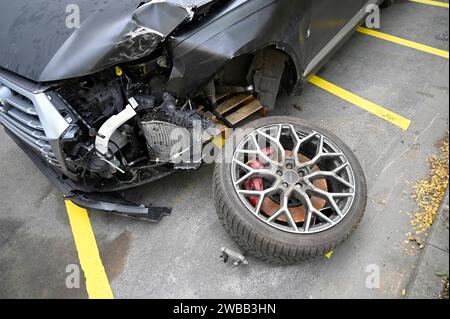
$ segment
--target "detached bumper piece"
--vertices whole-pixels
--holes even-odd
[[[154,207],[150,205],[137,204],[125,199],[118,192],[102,193],[83,193],[73,190],[61,177],[58,173],[47,165],[41,157],[37,155],[10,131],[6,128],[8,134],[33,162],[52,182],[61,192],[65,198],[70,200],[77,205],[83,208],[96,210],[143,220],[150,222],[157,223],[161,221],[164,216],[171,214],[172,209],[167,207]]]
[[[117,199],[113,199],[114,195],[117,196],[118,194],[110,193],[110,198],[106,197],[104,199],[100,198],[97,198],[97,194],[91,194],[75,195],[72,197],[67,196],[66,198],[70,200],[77,205],[83,208],[92,209],[115,214],[143,220],[150,222],[157,223],[161,221],[164,216],[171,214],[172,209],[170,208],[146,206],[141,204],[139,205],[123,199],[123,203],[119,203]],[[100,197],[104,197],[102,193]]]

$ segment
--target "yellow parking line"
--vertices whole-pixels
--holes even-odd
[[[425,0],[410,0],[411,2],[415,2],[424,4],[428,5],[441,7],[448,8],[449,8],[449,5],[450,4],[439,1]]]
[[[361,27],[360,26],[357,30],[359,32],[371,36],[384,40],[408,47],[421,51],[442,57],[448,59],[449,59],[449,52],[442,50],[429,46],[421,44],[408,40],[377,31]]]
[[[213,138],[212,142],[217,148],[222,149],[225,145],[226,140],[222,135],[218,135]]]
[[[410,127],[411,121],[402,116],[399,115],[376,104],[341,88],[317,76],[312,76],[309,80],[309,82],[336,96],[361,108],[391,123],[399,127],[405,131]]]
[[[85,276],[87,292],[90,299],[113,299],[114,297],[103,265],[99,253],[94,233],[86,210],[77,206],[70,201],[66,201],[66,207],[80,263]]]

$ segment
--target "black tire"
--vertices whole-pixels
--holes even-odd
[[[298,234],[286,232],[277,229],[263,222],[251,213],[241,201],[234,188],[231,175],[231,163],[217,163],[215,169],[213,187],[216,210],[219,218],[226,230],[243,250],[249,255],[269,263],[280,264],[290,264],[309,260],[332,251],[352,234],[362,219],[366,207],[367,197],[367,188],[364,174],[359,162],[351,150],[335,135],[325,130],[306,123],[300,119],[289,117],[268,117],[248,124],[244,128],[251,128],[256,129],[269,125],[286,123],[316,131],[324,135],[335,143],[346,156],[353,169],[355,177],[355,185],[357,190],[352,206],[346,216],[335,226],[322,232],[311,234]]]

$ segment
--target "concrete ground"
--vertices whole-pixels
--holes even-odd
[[[446,196],[441,206],[440,212],[434,224],[430,233],[429,239],[425,247],[418,267],[410,288],[409,298],[417,299],[427,299],[438,296],[442,293],[442,282],[445,278],[445,272],[448,278],[449,263],[449,205],[448,190]]]
[[[322,126],[335,133],[354,150],[365,171],[369,188],[369,200],[365,217],[354,235],[334,252],[330,259],[320,258],[312,262],[286,267],[270,266],[253,259],[248,266],[236,268],[219,260],[221,247],[237,248],[216,218],[211,189],[213,166],[207,166],[195,172],[180,172],[148,186],[128,192],[127,197],[174,207],[173,214],[157,225],[94,212],[89,214],[115,298],[400,298],[404,289],[411,287],[421,255],[412,256],[405,253],[405,234],[412,231],[408,214],[416,208],[410,195],[412,182],[424,178],[428,170],[426,159],[437,152],[436,143],[448,132],[449,106],[449,65],[446,59],[356,33],[322,70],[319,76],[341,87],[378,104],[411,120],[412,124],[406,132],[345,101],[312,85],[307,86],[302,97],[280,98],[275,114],[299,117]],[[87,293],[82,281],[79,289],[66,289],[66,266],[79,263],[64,205],[58,192],[1,129],[0,137],[0,298],[87,298]],[[401,2],[383,12],[381,31],[448,51],[448,9],[408,2]],[[378,268],[381,280],[379,288],[368,288],[365,281]],[[447,40],[442,36],[447,31]]]

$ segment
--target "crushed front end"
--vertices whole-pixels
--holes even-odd
[[[58,33],[56,27],[51,36],[59,42],[43,51],[37,47],[27,51],[28,42],[1,32],[0,35],[10,46],[0,48],[0,121],[12,137],[65,195],[81,206],[134,215],[155,213],[154,220],[170,211],[132,203],[119,197],[118,192],[154,181],[179,170],[198,169],[202,163],[202,144],[220,133],[215,123],[231,127],[236,124],[229,121],[218,110],[218,97],[227,94],[230,99],[239,94],[252,102],[252,113],[263,107],[272,108],[281,85],[292,88],[298,79],[297,59],[282,50],[288,47],[274,40],[286,32],[275,27],[275,14],[287,11],[290,7],[286,2],[233,0],[227,1],[210,0],[118,1],[103,5],[92,3],[92,13],[83,22],[80,28],[72,32]],[[20,12],[29,4],[23,0],[18,0],[11,9]],[[264,31],[272,28],[270,35]],[[62,10],[56,4],[54,10]],[[44,20],[39,27],[45,28]]]
[[[170,68],[170,61],[163,50],[158,50],[144,61],[115,67],[96,74],[43,87],[6,70],[0,70],[0,122],[12,137],[65,195],[84,207],[122,213],[138,217],[143,217],[153,214],[151,220],[159,220],[162,215],[170,213],[170,209],[158,208],[131,203],[117,196],[118,191],[145,184],[168,175],[178,169],[196,169],[202,164],[201,151],[195,151],[202,142],[207,131],[214,135],[214,124],[197,112],[195,102],[188,98],[176,98],[164,90]]]

